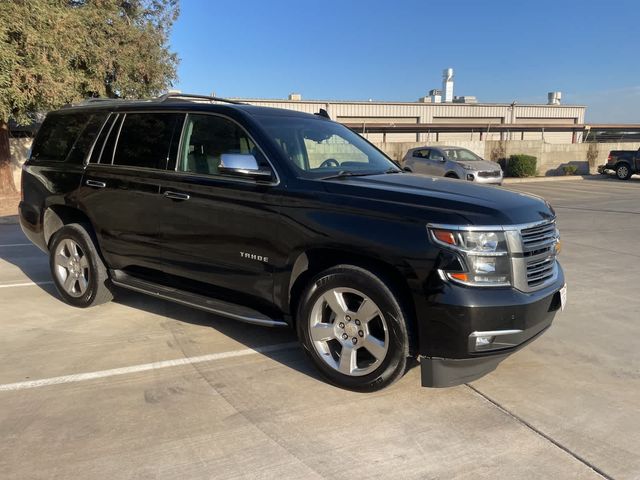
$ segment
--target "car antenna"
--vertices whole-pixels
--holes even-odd
[[[320,112],[315,113],[315,115],[329,119],[331,119],[328,113],[325,109],[322,108],[318,111]]]

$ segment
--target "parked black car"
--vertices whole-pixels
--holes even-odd
[[[71,305],[85,308],[111,300],[115,285],[259,325],[296,327],[300,342],[323,376],[333,383],[356,391],[383,388],[404,374],[409,358],[419,357],[425,386],[450,386],[473,380],[493,370],[501,360],[545,331],[564,302],[564,274],[556,259],[559,237],[552,208],[542,199],[464,182],[403,172],[384,154],[351,130],[322,116],[225,102],[209,97],[169,95],[150,101],[90,101],[47,114],[22,174],[21,226],[29,239],[50,255],[51,272],[60,296]]]
[[[640,149],[638,150],[614,150],[609,152],[607,163],[599,168],[600,173],[604,173],[606,170],[610,170],[614,171],[617,177],[622,180],[627,180],[634,174],[640,173]]]

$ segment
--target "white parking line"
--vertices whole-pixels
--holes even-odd
[[[296,341],[287,343],[278,344],[261,347],[230,351],[186,358],[162,361],[106,370],[62,376],[7,384],[0,384],[0,391],[16,391],[21,390],[97,379],[166,368],[213,361],[250,355],[273,352],[295,348],[299,345]]]
[[[0,248],[3,247],[15,247],[32,246],[36,246],[31,243],[22,243],[18,244],[0,244]]]
[[[27,282],[8,284],[0,284],[0,288],[5,288],[24,287],[34,286],[41,285],[46,285],[55,283],[52,281],[42,281],[40,282]]]

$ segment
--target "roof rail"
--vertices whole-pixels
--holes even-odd
[[[79,102],[67,106],[76,106],[89,105],[95,103],[106,103],[110,102],[114,103],[153,102],[161,103],[166,101],[183,99],[190,100],[206,100],[210,102],[218,102],[234,104],[244,104],[241,102],[217,97],[194,94],[185,94],[175,92],[177,93],[168,93],[152,99],[126,99],[116,98],[94,97],[85,99]]]
[[[173,99],[184,99],[203,100],[207,100],[211,102],[220,102],[234,104],[243,104],[242,102],[211,96],[202,95],[194,94],[172,93],[167,93],[157,98],[155,101],[162,102]]]
[[[98,97],[94,97],[90,98],[87,98],[75,103],[65,105],[63,108],[89,105],[95,103],[123,103],[146,102],[155,101],[153,100],[127,99],[118,98]]]

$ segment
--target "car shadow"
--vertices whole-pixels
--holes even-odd
[[[309,360],[305,356],[300,346],[269,351],[262,351],[261,347],[297,342],[296,333],[290,328],[273,328],[248,324],[158,298],[120,288],[114,287],[114,303],[139,310],[174,321],[164,322],[163,327],[174,336],[173,344],[186,356],[203,355],[201,351],[195,354],[189,354],[189,338],[179,338],[179,322],[210,328],[223,335],[238,342],[251,349],[258,349],[260,353],[281,364],[319,381],[323,381]],[[48,294],[62,301],[52,280],[49,270],[47,255],[34,246],[26,245],[17,247],[0,247],[0,260],[16,267],[36,286]],[[0,224],[0,245],[30,243],[19,231],[20,226],[13,224]],[[26,280],[4,282],[0,283],[22,283]]]
[[[116,287],[114,291],[114,302],[118,304],[139,310],[180,323],[168,322],[162,326],[173,335],[176,345],[186,357],[194,355],[189,352],[192,346],[187,338],[182,338],[179,324],[183,323],[210,328],[223,335],[238,342],[251,349],[257,349],[259,353],[283,365],[318,381],[324,382],[302,350],[300,346],[296,345],[271,351],[264,351],[260,348],[274,345],[297,344],[297,336],[293,329],[285,327],[265,327],[242,322],[217,315],[162,299]],[[202,351],[196,354],[201,355]]]

